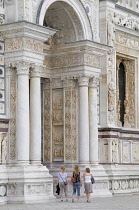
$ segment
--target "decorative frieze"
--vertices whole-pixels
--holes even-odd
[[[118,190],[119,192],[121,189],[123,193],[123,190],[131,190],[133,189],[138,190],[139,188],[139,181],[138,177],[137,179],[129,178],[131,179],[126,179],[110,180],[109,182],[109,186],[110,186],[109,190],[113,190],[113,192]]]
[[[132,35],[132,36],[125,33],[117,32],[116,33],[116,39],[115,37],[116,44],[123,48],[123,47],[127,48],[136,49],[134,50],[139,50],[139,43],[138,38]],[[128,52],[127,49],[125,49],[126,51],[124,52]],[[118,47],[117,45],[116,48]]]
[[[12,39],[6,39],[5,44],[5,51],[8,52],[25,50],[37,53],[43,53],[43,43],[39,41],[33,40],[35,39],[23,38],[14,38]]]

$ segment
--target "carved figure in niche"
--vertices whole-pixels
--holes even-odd
[[[1,161],[1,163],[6,163],[7,151],[7,133],[2,133],[1,135],[0,142],[0,147],[1,145],[0,149]]]
[[[112,67],[113,61],[112,63],[112,58],[110,56],[108,59],[108,67]]]
[[[129,107],[131,111],[134,110],[135,106],[135,102],[134,99],[130,99],[129,102]]]
[[[135,87],[135,85],[134,81],[130,81],[132,82],[129,82],[129,91],[134,91]]]
[[[128,100],[124,100],[125,112],[126,114],[129,113],[129,107]]]
[[[110,84],[109,82],[108,91],[108,111],[113,111],[114,109],[115,95],[116,95],[115,90],[115,85],[113,80],[111,80]]]
[[[114,20],[111,15],[110,13],[108,17],[107,30],[107,44],[110,46],[114,46],[115,36],[115,27]]]

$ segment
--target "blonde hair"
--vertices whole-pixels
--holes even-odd
[[[64,173],[65,173],[66,169],[65,170],[65,166],[61,166],[61,172]]]
[[[80,166],[79,165],[75,165],[74,169],[74,173],[77,174],[79,174],[80,170]]]

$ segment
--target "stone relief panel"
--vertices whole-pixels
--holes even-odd
[[[135,163],[139,163],[139,143],[137,142],[133,142],[132,149],[133,149],[132,154],[133,152],[133,162]]]
[[[112,190],[112,189],[117,191],[118,190],[128,190],[126,189],[132,190],[130,189],[135,189],[139,188],[139,180],[137,179],[122,179],[118,180],[114,180],[110,181],[110,187],[111,185],[110,190]]]
[[[43,92],[44,96],[43,95],[44,99],[44,111],[43,109],[44,117],[44,149],[43,147],[44,151],[44,161],[50,161],[51,159],[51,127],[50,112],[50,90],[46,89],[44,89],[44,94]]]
[[[53,148],[53,161],[63,161],[64,159],[64,138],[63,121],[63,89],[53,89],[52,92],[52,130]]]
[[[128,54],[129,54],[130,50],[130,49],[139,50],[139,42],[138,38],[132,35],[132,36],[126,33],[121,32],[117,31],[116,32],[116,36],[115,40],[116,46],[116,51],[121,53],[122,52]]]
[[[127,14],[129,15],[126,15],[125,13],[125,15],[115,12],[113,16],[114,23],[121,26],[137,31],[139,31],[139,19],[136,17],[132,15]]]
[[[43,53],[43,43],[32,39],[26,38],[15,38],[11,39],[6,39],[5,44],[5,51],[8,52],[23,50],[31,51],[37,53]]]
[[[52,136],[53,140],[53,161],[64,161],[64,139],[63,128],[62,124],[60,127],[60,125],[58,126],[53,126]]]
[[[130,162],[130,150],[129,145],[130,147],[129,142],[125,143],[123,143],[123,163],[127,163]]]
[[[10,80],[10,124],[9,129],[10,137],[10,141],[9,145],[10,149],[10,154],[9,156],[11,161],[17,160],[16,159],[16,84],[17,86],[16,81],[16,77],[11,77]]]
[[[116,162],[115,163],[119,162],[118,157],[118,153],[119,153],[118,149],[119,147],[119,143],[117,139],[113,139],[112,142],[112,162]]]

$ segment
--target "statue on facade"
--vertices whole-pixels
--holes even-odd
[[[116,93],[115,92],[115,85],[113,80],[111,80],[110,84],[109,82],[108,91],[108,111],[113,111],[114,110],[115,98]]]
[[[0,140],[0,151],[1,161],[2,165],[4,163],[6,163],[7,153],[7,133],[2,133],[0,136],[1,137]]]
[[[115,23],[114,18],[113,19],[110,13],[108,17],[107,28],[107,44],[110,46],[114,46],[115,36],[115,26],[114,21]]]

